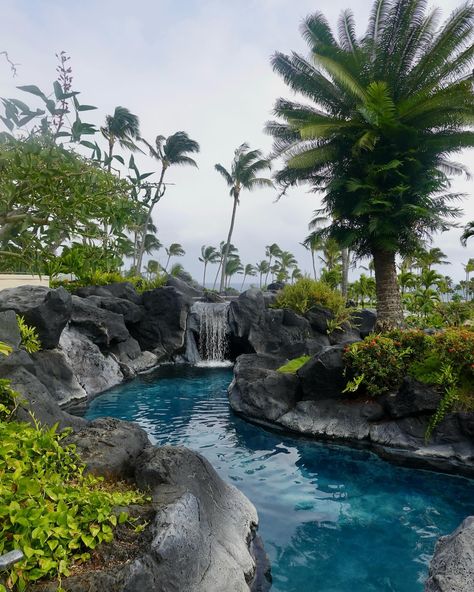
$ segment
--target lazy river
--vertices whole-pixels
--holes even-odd
[[[88,419],[106,416],[135,421],[145,429],[155,444],[185,445],[203,454],[224,479],[240,488],[256,506],[260,521],[259,531],[271,560],[274,592],[421,592],[437,537],[452,532],[467,515],[474,513],[474,482],[466,479],[393,466],[368,452],[296,439],[262,429],[236,416],[228,405],[227,388],[233,376],[230,368],[209,369],[186,366],[165,366],[152,373],[115,388],[92,401],[86,413]]]

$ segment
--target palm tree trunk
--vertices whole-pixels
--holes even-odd
[[[156,202],[152,200],[148,209],[147,215],[144,224],[142,228],[140,246],[137,258],[137,263],[136,272],[140,276],[142,263],[145,247],[145,240],[149,223],[150,222],[153,209],[156,204]],[[156,192],[156,196],[160,195],[164,177],[167,168],[163,165]]]
[[[205,261],[204,264],[203,282],[203,288],[205,288],[206,272],[207,265],[207,261]]]
[[[314,279],[317,280],[316,266],[315,263],[315,252],[312,248],[311,251],[312,265],[313,269]]]
[[[236,211],[238,200],[239,193],[234,192],[234,202],[233,206],[231,222],[223,257],[221,275],[220,287],[219,292],[223,292],[225,287],[225,272],[227,264],[228,254],[235,222]]]
[[[215,290],[218,278],[219,278],[219,274],[222,266],[222,258],[221,261],[219,263],[218,269],[216,274],[212,289]]]
[[[395,259],[395,253],[392,252],[374,248],[372,252],[374,263],[375,271],[377,306],[377,330],[387,330],[403,326],[403,311],[397,277]]]
[[[270,269],[271,267],[272,255],[270,255],[268,264],[269,266],[267,273],[265,277],[265,285],[268,285],[268,277],[270,273],[271,269]]]
[[[262,286],[262,277],[263,273],[261,272],[260,271],[259,280],[259,287],[261,290]]]
[[[348,287],[348,278],[349,270],[350,254],[348,249],[344,248],[341,252],[342,258],[342,273],[341,292],[343,297],[347,299]]]
[[[241,285],[240,292],[242,292],[244,285],[246,277],[246,275],[244,272],[243,280]]]

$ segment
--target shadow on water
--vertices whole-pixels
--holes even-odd
[[[366,451],[296,439],[252,425],[230,412],[226,391],[232,377],[230,369],[200,369],[183,366],[164,366],[157,371],[114,389],[93,400],[86,414],[89,419],[106,415],[137,421],[156,443],[186,445],[206,456],[223,478],[239,487],[256,504],[260,519],[260,532],[271,560],[275,592],[421,592],[435,541],[441,535],[452,531],[463,518],[474,511],[474,482],[465,479],[394,466]]]

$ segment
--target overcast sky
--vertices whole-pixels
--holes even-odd
[[[308,14],[320,9],[335,26],[340,10],[352,6],[361,32],[364,28],[371,3],[365,0],[191,0],[82,0],[75,2],[60,0],[1,0],[3,47],[19,65],[17,78],[13,79],[5,64],[0,69],[0,96],[20,96],[14,85],[35,84],[46,90],[55,78],[56,53],[64,49],[71,57],[75,90],[81,90],[81,102],[99,106],[94,116],[98,124],[120,104],[140,116],[141,134],[151,142],[157,134],[167,135],[183,129],[202,146],[198,159],[199,169],[175,167],[169,171],[167,181],[174,183],[156,210],[154,218],[162,243],[180,242],[187,252],[181,263],[197,278],[201,277],[201,265],[198,260],[201,245],[216,245],[226,237],[232,204],[223,180],[214,170],[215,162],[229,167],[234,149],[244,141],[266,152],[271,148],[271,139],[263,133],[263,125],[270,117],[276,97],[292,95],[271,69],[270,57],[275,50],[305,52],[306,48],[299,34],[299,23]],[[264,257],[265,245],[275,242],[296,255],[303,270],[310,271],[310,257],[299,244],[307,234],[307,225],[312,213],[319,205],[318,197],[299,188],[275,204],[275,191],[262,190],[242,195],[233,240],[239,249],[243,263],[254,263]],[[465,250],[459,243],[460,229],[436,237],[434,243],[446,252],[453,264],[440,270],[460,280],[463,276],[462,262],[474,255],[474,242]],[[474,219],[473,181],[456,180],[453,189],[466,192],[464,221]],[[460,3],[456,0],[436,0],[445,17]],[[474,170],[474,153],[470,151],[459,158]],[[154,171],[153,161],[145,158],[142,169]],[[157,256],[164,262],[164,252]]]

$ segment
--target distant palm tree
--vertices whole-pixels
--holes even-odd
[[[470,290],[470,274],[474,272],[474,258],[470,258],[467,263],[463,266],[465,271],[466,277],[466,301],[469,300]]]
[[[171,257],[180,257],[185,255],[185,251],[182,246],[178,243],[172,243],[169,247],[165,248],[166,254],[167,252],[168,257],[164,270],[166,273]]]
[[[292,283],[294,284],[295,282],[303,277],[303,275],[301,271],[298,267],[296,267],[292,270],[291,279]]]
[[[244,272],[243,279],[241,286],[240,291],[242,291],[247,277],[253,277],[257,275],[257,271],[255,267],[251,264],[247,264],[244,268]]]
[[[166,190],[164,179],[167,170],[174,165],[185,165],[197,167],[195,160],[188,155],[191,153],[198,153],[200,149],[199,145],[196,141],[191,139],[185,131],[179,131],[166,138],[161,135],[157,135],[154,146],[142,138],[139,139],[148,147],[150,156],[158,161],[161,166],[161,170],[158,183],[154,186],[153,191],[149,191],[146,202],[147,210],[144,223],[142,229],[142,238],[145,233],[152,216],[153,209],[163,196]],[[144,250],[144,242],[142,239],[137,258],[137,272],[140,274]]]
[[[215,263],[219,261],[220,255],[213,246],[209,246],[203,245],[201,248],[201,256],[198,260],[204,264],[203,279],[203,287],[205,287],[207,265],[210,263]]]
[[[278,266],[277,279],[280,281],[286,281],[289,276],[289,269],[297,268],[297,261],[292,253],[288,251],[281,251],[279,255],[277,260]]]
[[[268,268],[266,273],[265,282],[266,286],[268,283],[268,277],[271,271],[272,267],[272,260],[277,258],[281,252],[281,248],[275,243],[265,246],[265,254],[268,259],[267,264],[268,262]]]
[[[147,263],[146,269],[148,276],[149,279],[151,279],[153,275],[157,275],[160,268],[158,261],[154,260],[149,260]]]
[[[433,265],[445,265],[450,263],[446,258],[446,254],[442,252],[440,248],[435,247],[428,250],[424,249],[420,249],[416,255],[416,262],[417,266],[421,269],[426,269],[430,270]]]
[[[235,275],[242,273],[243,267],[241,263],[240,258],[232,258],[227,260],[225,271],[225,283],[224,287],[226,290],[229,286],[231,278]]]
[[[222,267],[225,249],[226,249],[226,241],[221,241],[217,252],[218,254],[218,259],[219,263],[217,271],[213,285],[213,290],[215,289]],[[238,249],[231,243],[228,248],[228,259],[233,258],[233,259],[238,258]]]
[[[317,276],[315,260],[315,256],[318,251],[322,250],[323,241],[317,232],[313,232],[309,234],[301,244],[310,252],[312,261],[313,274],[315,281],[317,278]]]
[[[117,106],[114,111],[114,115],[107,115],[105,125],[101,128],[101,132],[108,142],[107,168],[110,173],[114,147],[117,141],[123,147],[134,150],[138,148],[133,141],[139,138],[139,118],[124,107]]]
[[[462,235],[461,239],[462,245],[466,246],[467,241],[470,237],[474,236],[474,221],[470,221],[466,226]]]
[[[340,247],[338,243],[335,239],[329,238],[324,241],[322,247],[322,251],[323,255],[319,257],[320,261],[324,264],[328,271],[332,271],[336,266],[340,264],[341,260],[341,251]]]
[[[259,287],[261,290],[262,286],[262,281],[263,275],[267,274],[268,275],[270,268],[267,260],[262,260],[256,264],[256,270],[259,275]]]
[[[256,176],[264,170],[271,168],[270,161],[263,158],[261,150],[251,150],[248,144],[244,143],[235,150],[230,172],[221,164],[215,164],[215,170],[221,174],[230,188],[230,195],[233,199],[233,207],[231,220],[222,266],[220,289],[221,293],[224,289],[225,277],[225,272],[227,263],[229,246],[231,242],[235,221],[236,211],[241,191],[245,189],[250,191],[259,187],[273,187],[273,182],[269,179]]]

